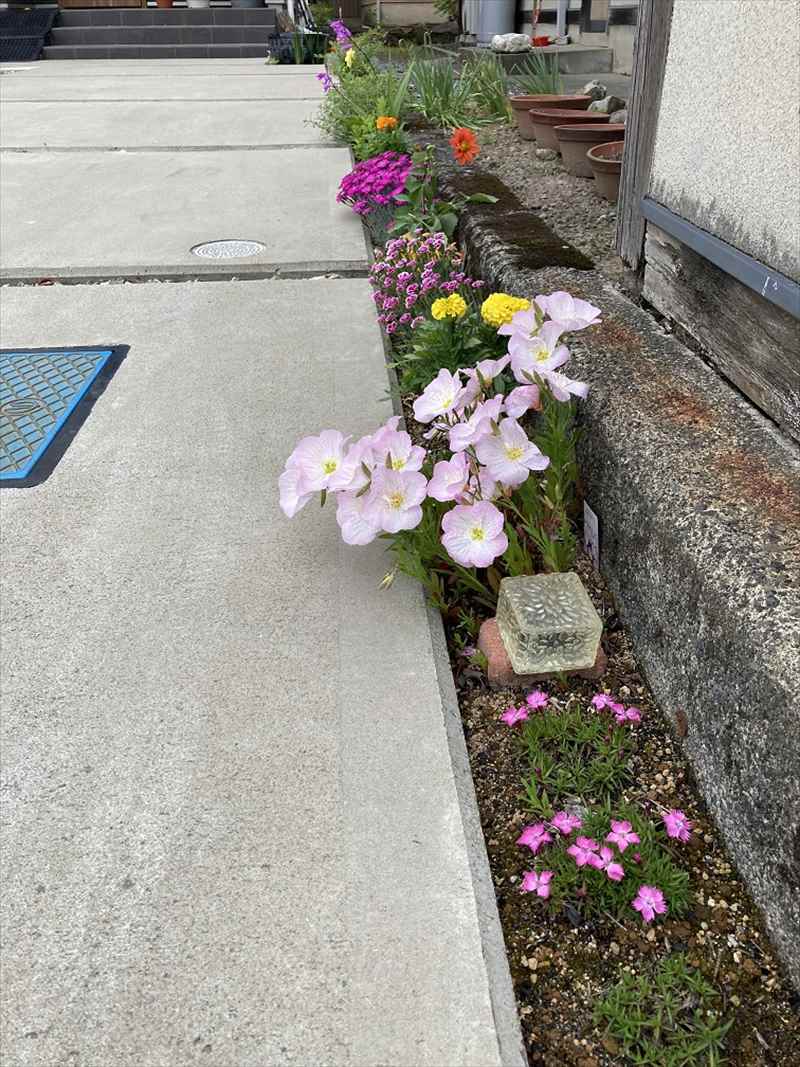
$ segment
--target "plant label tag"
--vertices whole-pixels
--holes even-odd
[[[592,560],[595,570],[600,571],[600,546],[599,527],[598,516],[584,500],[584,548],[587,554]]]

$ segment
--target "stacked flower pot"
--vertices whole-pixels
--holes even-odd
[[[564,95],[549,94],[509,97],[512,111],[522,138],[535,141],[542,148],[555,150],[561,154],[565,168],[574,175],[596,179],[598,192],[613,203],[617,200],[624,142],[625,127],[623,123],[611,123],[609,114],[597,111],[587,112],[592,97],[580,94]]]

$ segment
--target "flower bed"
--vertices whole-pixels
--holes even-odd
[[[480,279],[467,277],[461,253],[431,221],[460,211],[468,197],[442,204],[420,173],[430,174],[431,153],[415,154],[405,193],[392,192],[404,232],[377,254],[371,277],[380,321],[391,341],[407,419],[405,431],[396,417],[355,443],[333,429],[306,439],[292,452],[281,480],[281,506],[292,517],[317,493],[335,495],[342,539],[357,546],[384,536],[395,561],[386,585],[398,570],[420,581],[443,615],[525,1041],[532,1063],[586,1066],[622,1063],[737,1065],[790,1063],[800,1032],[796,999],[782,980],[756,911],[736,876],[689,774],[645,686],[605,587],[576,547],[576,476],[574,407],[591,386],[564,375],[572,335],[596,327],[603,310],[564,292],[533,294],[484,293]],[[528,693],[489,690],[476,641],[481,622],[493,614],[500,580],[504,577],[577,568],[605,622],[603,645],[610,662],[601,686],[564,678]],[[477,140],[458,131],[450,138],[457,162],[470,162],[480,149]]]

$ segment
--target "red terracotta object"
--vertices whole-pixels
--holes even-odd
[[[535,136],[532,123],[528,112],[534,108],[560,108],[585,110],[591,101],[591,97],[587,95],[542,94],[510,96],[509,100],[521,137],[527,140],[534,140]]]
[[[624,141],[620,140],[592,146],[587,153],[587,157],[596,182],[597,191],[608,200],[613,203],[617,202],[618,198],[624,148]]]
[[[478,648],[487,658],[487,679],[491,687],[498,688],[512,686],[530,686],[559,677],[554,674],[541,674],[519,675],[514,672],[510,659],[501,638],[496,618],[492,618],[485,621],[481,626],[478,639]],[[576,676],[590,680],[598,680],[604,673],[607,666],[607,658],[600,644],[594,666],[585,670],[565,672],[569,676]]]
[[[595,145],[615,141],[623,141],[625,133],[625,125],[613,123],[600,124],[594,123],[584,123],[582,124],[561,125],[554,128],[565,167],[574,175],[591,178],[592,172],[587,156],[588,150]]]
[[[555,126],[562,125],[587,123],[587,115],[581,110],[565,108],[539,108],[530,110],[530,116],[537,142],[541,147],[559,150],[559,146],[555,130]],[[592,118],[600,122],[609,123],[610,115],[598,113]]]

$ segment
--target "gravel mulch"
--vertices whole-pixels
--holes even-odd
[[[604,1067],[627,1063],[616,1041],[593,1027],[592,1014],[596,1002],[619,980],[624,970],[648,974],[658,958],[680,951],[721,991],[723,1014],[736,1016],[727,1040],[727,1063],[740,1067],[781,1067],[796,1064],[800,1042],[800,999],[784,981],[758,912],[728,858],[721,837],[706,810],[677,740],[670,734],[641,673],[609,592],[586,558],[581,558],[577,567],[604,621],[603,644],[609,659],[608,670],[600,684],[573,679],[544,686],[559,704],[578,697],[586,707],[599,687],[642,709],[644,721],[635,728],[638,745],[632,760],[634,783],[621,798],[653,812],[655,804],[684,810],[695,824],[692,842],[683,848],[692,886],[689,914],[646,927],[635,918],[621,925],[611,918],[575,926],[566,915],[552,915],[534,894],[522,895],[518,886],[531,857],[514,842],[525,824],[535,820],[525,809],[520,784],[529,771],[515,731],[497,720],[503,709],[520,700],[520,690],[489,691],[454,653],[453,662],[471,765],[527,1051],[532,1067]]]
[[[565,170],[560,160],[539,160],[536,142],[522,140],[515,126],[495,125],[480,130],[481,153],[478,162],[480,168],[493,174],[505,183],[528,208],[537,212],[545,223],[595,262],[598,269],[611,279],[621,284],[623,277],[623,264],[615,252],[616,205],[611,204],[594,191],[594,180],[572,176]]]

